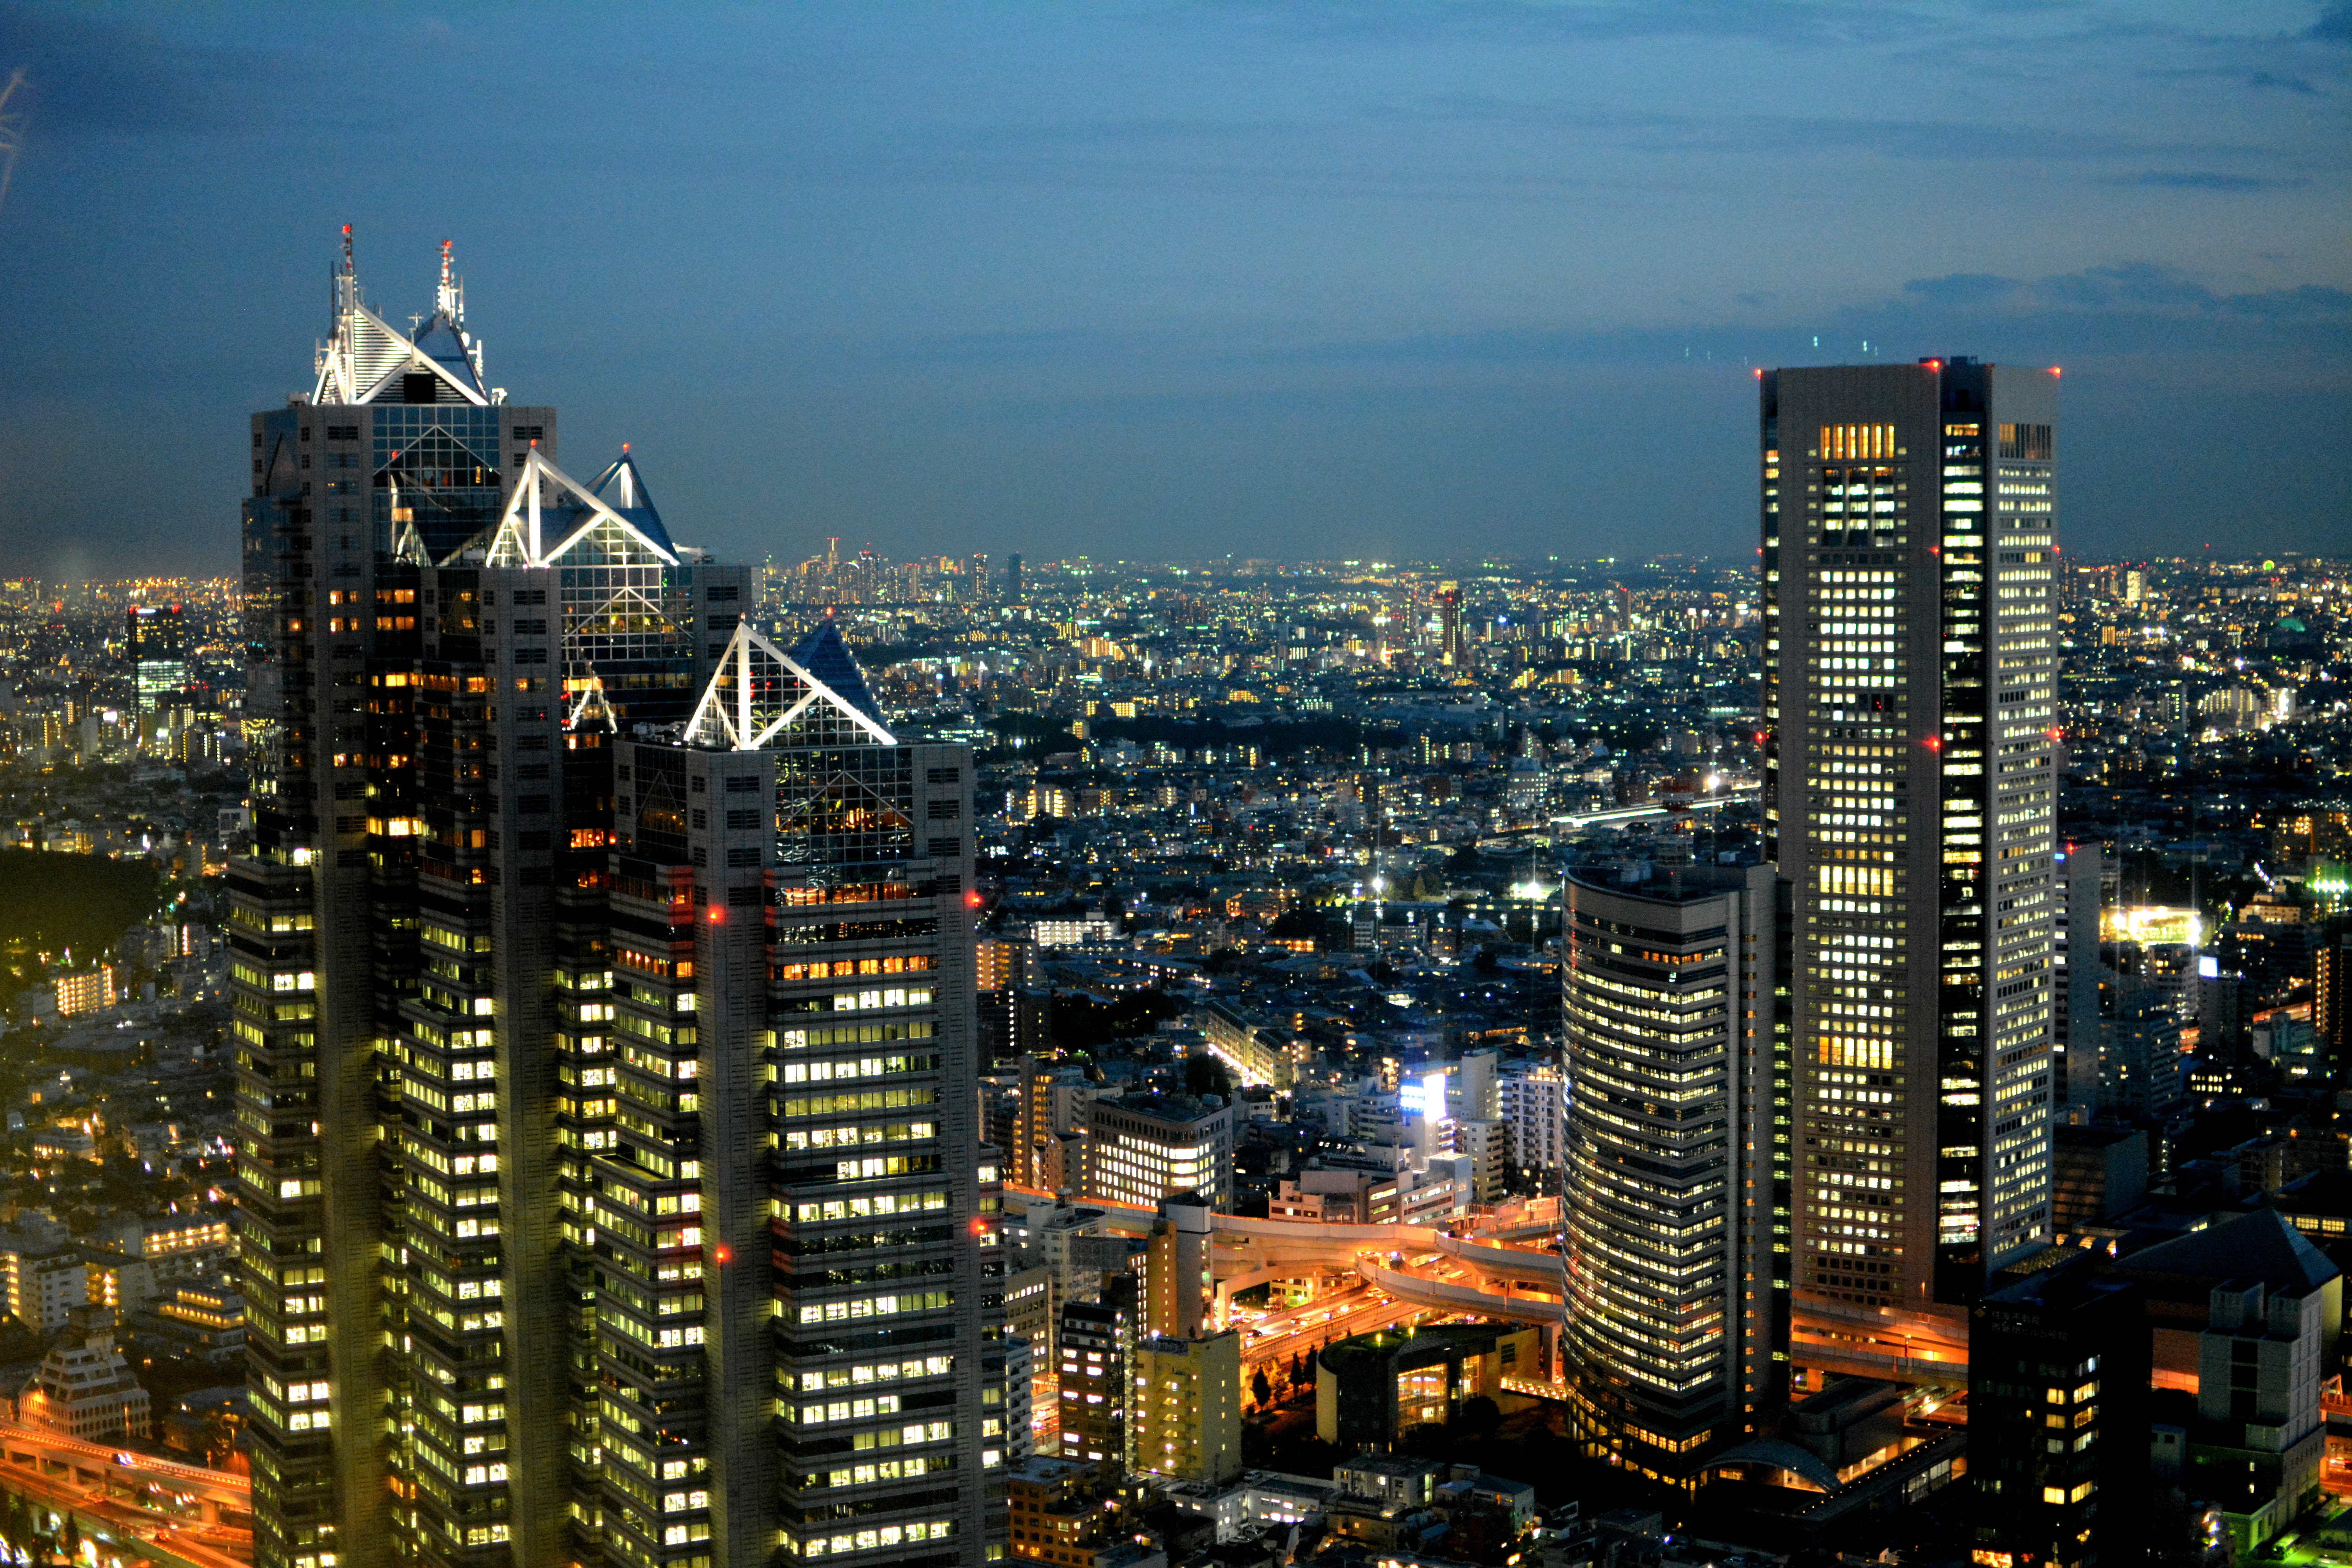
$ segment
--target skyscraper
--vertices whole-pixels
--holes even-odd
[[[436,313],[414,337],[395,331],[362,300],[348,233],[332,281],[332,327],[310,394],[252,418],[252,493],[243,510],[247,711],[260,720],[254,850],[229,872],[239,1108],[237,1220],[247,1299],[257,1561],[266,1568],[347,1568],[392,1562],[394,1528],[425,1506],[394,1467],[403,1438],[404,1368],[416,1343],[399,1325],[408,1251],[390,1202],[411,1151],[432,1164],[443,1203],[478,1208],[503,1152],[490,1139],[459,1161],[416,1140],[474,1141],[484,1121],[469,1058],[465,1119],[410,1130],[394,1076],[405,1005],[441,1005],[421,983],[427,964],[466,969],[463,946],[429,953],[420,945],[421,777],[415,699],[422,694],[425,572],[494,524],[530,447],[552,456],[554,411],[510,405],[486,384],[446,256]],[[560,1431],[566,1413],[515,1393],[487,1400],[483,1385],[505,1378],[502,1331],[485,1328],[486,1314],[523,1310],[496,1279],[499,1309],[478,1304],[502,1254],[470,1214],[472,1249],[457,1260],[470,1311],[455,1313],[456,1278],[436,1276],[448,1310],[450,1415],[510,1408]],[[474,1518],[456,1529],[504,1547],[524,1522],[467,1471],[515,1464],[479,1429],[432,1484]],[[455,743],[478,747],[491,675],[434,670],[434,698],[475,731]],[[435,847],[481,863],[488,827],[436,824]],[[436,1023],[443,1046],[491,1045],[495,1022]],[[502,721],[520,707],[551,712],[549,669],[533,691],[497,693]],[[443,608],[471,633],[478,587]],[[488,866],[467,865],[465,897],[488,891]],[[467,754],[463,765],[479,780],[487,762]],[[543,838],[549,796],[537,794]]]
[[[1468,662],[1462,619],[1462,595],[1457,581],[1447,580],[1441,583],[1435,598],[1439,626],[1439,652],[1441,664],[1447,668],[1461,668]]]
[[[748,573],[673,542],[627,451],[588,485],[554,466],[552,409],[515,407],[485,384],[445,251],[438,310],[405,337],[362,303],[347,242],[314,394],[254,418],[255,491],[245,516],[250,690],[269,716],[275,791],[257,800],[256,851],[231,869],[240,1120],[238,1225],[247,1297],[257,1561],[268,1568],[406,1563],[705,1564],[851,1551],[877,1563],[980,1562],[992,1529],[980,1436],[991,1209],[974,1121],[964,749],[900,742],[829,622],[787,652],[739,620]]]
[[[2092,1257],[2078,1253],[1984,1296],[1973,1306],[1967,1416],[1978,1507],[1976,1560],[2063,1568],[2145,1561],[2149,1466],[2142,1436],[2148,1431],[2151,1342],[2142,1289],[2135,1280],[2101,1276]]]
[[[165,605],[130,605],[126,615],[127,649],[133,665],[138,708],[144,714],[167,705],[185,689],[189,679],[183,605],[173,604]]]
[[[1917,1308],[1971,1300],[1990,1274],[2049,1233],[2055,683],[2053,479],[2056,373],[1955,360],[1760,373],[1767,849],[1790,889],[1794,1293],[1798,1309]]]
[[[1569,883],[1564,985],[1569,1088],[1563,1220],[1567,1287],[1563,1352],[1572,1375],[1572,1430],[1588,1455],[1681,1485],[1755,1431],[1759,1414],[1779,1406],[1782,1378],[1774,1359],[1781,1294],[1775,1278],[1774,1208],[1786,1201],[1774,1181],[1775,876],[1761,868],[1686,868],[1632,887],[1572,878]]]

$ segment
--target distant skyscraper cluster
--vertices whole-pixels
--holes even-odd
[[[231,868],[239,1107],[238,1226],[247,1303],[256,1560],[266,1568],[411,1563],[704,1564],[834,1555],[873,1563],[978,1563],[1002,1534],[981,1410],[1003,1362],[991,1319],[993,1191],[976,1131],[967,749],[894,736],[830,622],[786,649],[742,619],[749,572],[674,542],[626,451],[584,484],[557,467],[557,414],[488,386],[445,247],[436,309],[413,333],[392,328],[362,298],[347,237],[312,390],[254,418],[244,546],[249,711],[268,721],[252,852]],[[163,628],[133,622],[142,670],[167,663]]]

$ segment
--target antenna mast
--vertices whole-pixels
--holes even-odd
[[[452,241],[446,239],[440,243],[440,269],[436,302],[437,310],[455,324],[463,325],[463,286],[454,279],[452,264]]]

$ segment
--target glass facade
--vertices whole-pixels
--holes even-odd
[[[1571,1375],[1574,1426],[1586,1453],[1675,1484],[1754,1429],[1754,1412],[1778,1403],[1770,1342],[1775,1304],[1769,1150],[1777,1120],[1770,1092],[1774,881],[1769,869],[1735,870],[1678,868],[1670,884],[1612,886],[1574,879],[1569,883],[1565,997],[1569,1112],[1563,1212],[1569,1300],[1562,1342]]]

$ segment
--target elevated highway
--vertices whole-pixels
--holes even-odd
[[[1300,1346],[1360,1333],[1427,1312],[1473,1314],[1553,1326],[1565,1321],[1566,1268],[1556,1248],[1559,1200],[1547,1196],[1471,1215],[1467,1231],[1400,1223],[1364,1225],[1219,1215],[1213,1219],[1211,1262],[1215,1289],[1213,1320],[1229,1323],[1233,1297],[1261,1284],[1318,1275],[1323,1293],[1346,1295],[1366,1285],[1382,1300],[1368,1299],[1307,1323],[1290,1318],[1253,1341],[1244,1353],[1252,1363],[1291,1354]],[[1934,1310],[1889,1313],[1809,1301],[1797,1304],[1791,1315],[1790,1353],[1793,1364],[1819,1372],[1887,1379],[1929,1388],[1966,1386],[1968,1356],[1966,1321]],[[1149,1230],[1155,1211],[1138,1205],[1105,1205],[1114,1231],[1138,1236]]]
[[[76,1439],[41,1428],[0,1422],[0,1489],[15,1491],[53,1512],[74,1516],[85,1539],[118,1547],[125,1557],[143,1558],[172,1568],[244,1568],[252,1562],[249,1484],[242,1476]]]
[[[1459,1312],[1549,1325],[1563,1322],[1563,1303],[1559,1296],[1513,1292],[1507,1286],[1501,1291],[1490,1290],[1400,1264],[1393,1265],[1372,1254],[1359,1258],[1356,1267],[1367,1282],[1400,1300],[1449,1312]]]
[[[1363,1225],[1219,1215],[1214,1218],[1211,1267],[1216,1282],[1215,1317],[1225,1321],[1233,1294],[1307,1269],[1351,1270],[1372,1288],[1412,1307],[1547,1323],[1560,1322],[1566,1279],[1560,1258],[1548,1247],[1513,1246],[1496,1239],[1462,1237],[1430,1226],[1402,1224]],[[1550,1237],[1549,1221],[1529,1219],[1522,1225],[1530,1235]]]

